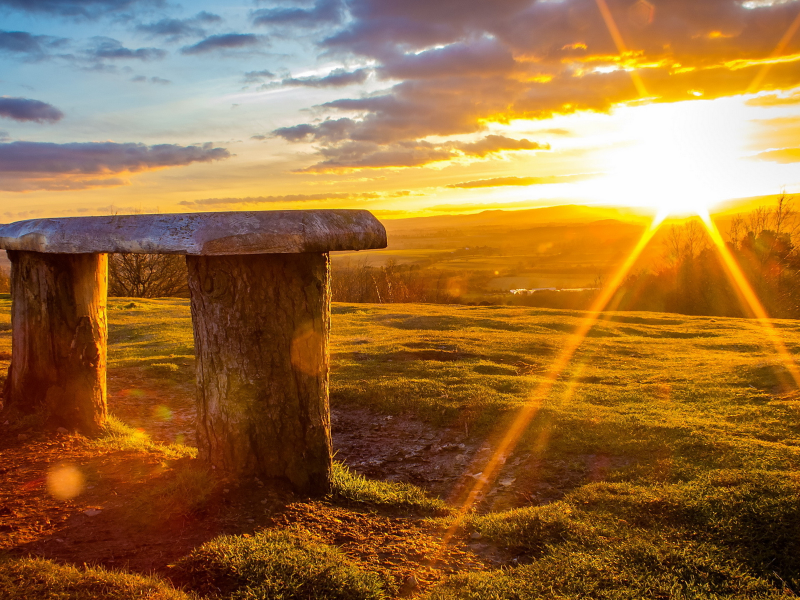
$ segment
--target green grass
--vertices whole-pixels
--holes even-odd
[[[200,592],[231,599],[332,600],[379,600],[387,597],[381,579],[373,573],[364,571],[333,547],[309,540],[307,532],[268,531],[250,536],[221,536],[196,549],[174,567],[181,580]]]
[[[412,511],[425,514],[443,515],[449,512],[448,506],[440,499],[431,497],[418,487],[410,484],[387,482],[371,480],[353,471],[338,461],[334,461],[333,469],[332,496],[335,500],[388,508]]]
[[[112,415],[109,415],[102,432],[96,439],[91,440],[92,444],[99,448],[113,450],[156,453],[161,455],[166,459],[177,459],[197,456],[197,449],[183,444],[175,443],[167,444],[153,441],[146,433],[128,426]]]
[[[645,313],[610,313],[590,331],[573,360],[544,397],[533,397],[545,373],[585,315],[577,311],[503,307],[338,304],[333,306],[331,394],[332,407],[359,406],[384,414],[410,414],[436,427],[452,425],[477,440],[499,434],[526,402],[534,401],[539,409],[509,460],[532,460],[530,480],[551,495],[512,510],[468,515],[458,536],[480,532],[480,541],[518,559],[488,572],[454,575],[429,592],[429,598],[768,598],[800,592],[800,394],[788,384],[787,371],[758,322],[744,320]],[[331,581],[309,568],[317,561],[347,565],[349,575],[338,581],[362,582],[371,593],[390,593],[366,584],[359,568],[312,541],[310,551],[295,538],[271,533],[257,549],[254,536],[218,540],[180,568],[201,578],[206,560],[236,594],[278,594],[260,587],[259,573],[312,586]],[[157,367],[191,360],[193,350],[189,310],[186,300],[111,300],[109,365],[140,368],[146,377],[171,377],[174,369]],[[332,502],[433,515],[447,514],[447,507],[415,487],[368,480],[337,463]],[[157,452],[174,459],[191,453],[185,447],[157,445],[113,420],[102,443],[109,447]],[[792,354],[800,351],[800,321],[773,322]],[[0,351],[11,347],[6,323],[8,302],[0,298]],[[296,558],[291,577],[276,562],[281,547]],[[202,484],[194,480],[173,484],[181,491]],[[245,562],[249,552],[265,558],[258,565]],[[246,563],[247,577],[236,579]]]
[[[193,359],[194,353],[191,319],[188,299],[167,298],[161,299],[147,299],[109,298],[108,305],[109,333],[109,367],[120,366],[141,366],[143,360],[149,365],[170,363],[174,360]]]
[[[107,570],[99,567],[87,567],[79,568],[42,559],[32,558],[0,560],[0,600],[95,600],[99,598],[112,598],[116,600],[193,600],[197,596],[179,591],[163,579]]]

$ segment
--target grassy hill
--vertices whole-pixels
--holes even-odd
[[[584,316],[579,311],[433,305],[333,305],[331,396],[338,465],[335,493],[320,502],[240,489],[201,468],[191,450],[193,413],[191,326],[187,301],[110,299],[110,411],[120,419],[100,441],[38,437],[22,427],[3,426],[0,458],[5,480],[0,489],[0,550],[8,553],[0,566],[0,598],[90,598],[100,588],[111,598],[378,598],[408,595],[424,598],[774,598],[800,593],[800,397],[760,326],[753,321],[646,313],[608,313],[594,328],[545,398],[532,395]],[[480,475],[492,450],[522,406],[533,402],[536,416],[498,475],[463,521],[457,519],[458,501]],[[79,466],[92,487],[69,501],[51,499],[45,488],[27,485],[66,459]],[[0,301],[0,367],[9,364],[8,300]],[[800,322],[774,321],[792,354],[800,351]],[[122,550],[111,540],[127,536],[134,540]],[[103,510],[96,517],[84,517],[85,510]],[[440,543],[452,528],[448,546]]]

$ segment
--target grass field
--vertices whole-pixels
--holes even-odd
[[[113,571],[76,569],[19,558],[13,549],[0,570],[0,598],[22,598],[36,589],[36,597],[84,598],[64,588],[84,579],[111,591],[109,597],[340,598],[380,598],[407,594],[434,599],[475,598],[769,598],[800,593],[800,397],[761,327],[754,321],[644,313],[609,313],[592,328],[573,360],[544,399],[532,395],[583,317],[584,313],[527,308],[426,305],[337,305],[333,306],[331,400],[333,410],[363,410],[390,424],[412,419],[433,431],[459,432],[467,448],[491,448],[522,406],[533,401],[539,410],[491,489],[457,527],[454,539],[484,560],[482,568],[457,567],[425,580],[435,549],[420,554],[418,579],[425,585],[407,587],[396,573],[364,558],[343,538],[325,534],[350,519],[373,519],[376,509],[389,524],[419,522],[418,536],[445,531],[456,517],[453,508],[430,499],[415,486],[370,481],[341,466],[336,495],[307,509],[335,512],[337,521],[304,521],[285,533],[267,524],[251,534],[222,536],[196,549],[178,563],[171,583]],[[193,346],[187,300],[109,300],[110,371],[162,386],[185,387],[192,377]],[[426,452],[442,454],[449,467],[469,481],[480,475],[481,453],[452,457],[435,445]],[[800,351],[800,322],[774,322],[791,353]],[[7,300],[0,299],[0,358],[10,351]],[[410,512],[403,517],[380,511],[394,505]]]

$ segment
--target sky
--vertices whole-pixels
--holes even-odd
[[[117,213],[334,208],[364,208],[384,219],[572,203],[635,206],[692,212],[729,199],[800,191],[800,0],[303,0],[176,3],[168,0],[0,0],[0,220]]]

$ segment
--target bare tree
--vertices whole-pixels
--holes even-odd
[[[768,208],[763,206],[759,206],[750,213],[748,219],[748,230],[757,233],[770,229],[770,223],[772,220],[773,211]]]
[[[729,240],[735,247],[739,244],[746,231],[746,225],[744,220],[740,214],[737,214],[731,221],[729,229]]]
[[[664,243],[665,245],[665,260],[669,265],[673,265],[681,261],[684,244],[684,232],[683,227],[673,224],[668,229]]]
[[[184,297],[188,296],[187,277],[187,269],[184,257],[177,255],[151,254],[112,254],[109,258],[109,295],[113,296],[154,298],[161,297],[179,296]]]
[[[684,247],[683,251],[685,256],[690,259],[694,259],[704,251],[710,247],[709,239],[705,229],[698,220],[694,219],[684,224]]]

